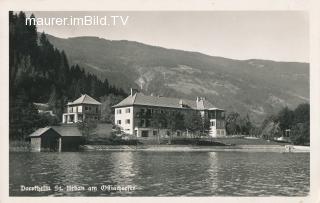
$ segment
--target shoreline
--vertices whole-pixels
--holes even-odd
[[[95,144],[89,144],[85,145],[80,145],[78,150],[74,151],[75,152],[105,151],[118,152],[137,152],[141,151],[148,152],[220,152],[218,151],[225,152],[267,152],[290,153],[288,152],[297,153],[310,153],[310,146],[287,145],[269,144],[268,145],[260,144],[255,145],[253,144],[245,144],[218,146],[219,145],[213,146],[215,145],[210,146],[186,144],[175,144],[168,145],[166,144],[160,145],[154,144],[156,145],[117,145]],[[10,144],[9,149],[10,152],[32,152],[31,147],[27,144],[15,143]]]
[[[132,152],[137,151],[143,151],[166,152],[211,152],[228,151],[233,152],[231,151],[248,152],[279,152],[306,153],[310,153],[310,147],[306,146],[298,146],[290,145],[292,146],[289,150],[287,147],[279,145],[248,145],[226,146],[203,146],[181,145],[144,145],[140,146],[108,145],[84,145],[80,147],[80,151],[113,151],[117,152],[130,151]]]

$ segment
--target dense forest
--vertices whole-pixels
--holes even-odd
[[[236,112],[229,112],[226,118],[226,129],[228,135],[248,135],[258,137],[269,140],[272,140],[277,137],[282,137],[282,136],[290,138],[291,142],[295,144],[302,145],[310,145],[310,106],[307,102],[299,105],[293,110],[286,107],[282,108],[277,114],[267,116],[261,125],[257,126],[251,120],[248,115],[242,116]]]
[[[266,118],[260,128],[261,129],[260,133],[263,138],[268,139],[272,139],[275,137],[288,136],[293,144],[304,145],[310,145],[310,104],[305,103],[299,105],[293,110],[286,107],[279,111],[276,115],[272,115]]]
[[[26,16],[24,12],[17,13],[9,12],[9,88],[10,110],[9,116],[10,128],[10,139],[22,139],[36,128],[45,126],[49,124],[55,124],[59,122],[64,109],[64,105],[69,101],[71,101],[86,93],[97,99],[102,98],[106,99],[113,98],[123,98],[126,94],[123,90],[109,84],[107,80],[101,81],[94,75],[85,72],[82,68],[77,65],[70,66],[65,53],[57,49],[49,42],[44,33],[38,34],[36,26],[32,25],[25,25]],[[57,116],[53,118],[49,116],[38,114],[33,104],[34,102],[43,103],[47,103]]]
[[[10,139],[23,139],[30,133],[37,128],[59,123],[66,103],[77,98],[82,94],[86,93],[102,102],[102,120],[108,122],[113,121],[113,114],[110,107],[123,99],[127,95],[123,90],[110,84],[106,78],[103,82],[96,76],[85,71],[77,65],[69,65],[68,60],[64,51],[60,51],[51,44],[44,33],[38,34],[36,26],[30,25],[25,25],[26,16],[24,12],[17,13],[9,12],[9,89],[10,109],[9,113],[10,131]],[[289,129],[290,133],[289,136],[293,143],[298,144],[309,144],[310,130],[310,104],[301,104],[293,110],[286,107],[276,114],[268,116],[264,121],[261,126],[255,126],[249,115],[243,116],[236,112],[227,112],[226,123],[227,135],[249,135],[271,140],[275,137],[284,136]],[[196,116],[183,119],[179,117],[175,118],[153,118],[153,124],[156,129],[162,119],[166,121],[172,130],[183,129],[187,126],[190,132],[196,131],[200,131],[204,132],[208,127],[207,122],[199,128],[200,119]],[[40,114],[39,115],[33,103],[47,103],[53,111],[56,117]]]

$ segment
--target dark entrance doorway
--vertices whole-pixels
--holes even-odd
[[[52,130],[50,130],[41,136],[41,151],[59,151],[59,140],[60,136],[54,131]]]
[[[145,130],[141,131],[141,136],[144,137],[148,137],[149,136],[149,132]]]

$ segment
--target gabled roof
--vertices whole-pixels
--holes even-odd
[[[100,105],[102,104],[88,95],[87,94],[83,94],[82,96],[72,102],[69,102],[68,105],[83,104],[91,104]]]
[[[29,135],[29,137],[39,137],[46,132],[51,129],[53,128],[49,126],[48,127],[40,128],[36,130],[36,131]]]
[[[50,110],[49,104],[45,103],[33,103],[33,104],[37,110],[47,111]]]
[[[114,108],[119,107],[130,106],[134,105],[155,106],[160,107],[177,108],[188,108],[192,109],[203,110],[211,108],[217,108],[208,101],[203,99],[201,100],[191,100],[175,98],[164,97],[154,96],[145,95],[141,93],[135,93],[134,95],[130,95],[119,103],[118,104],[113,106]],[[182,103],[182,107],[181,106]]]
[[[53,129],[57,132],[63,137],[80,136],[82,136],[82,134],[80,130],[79,130],[77,126],[71,125],[64,125],[60,126],[52,126]]]
[[[39,137],[49,130],[51,129],[55,131],[58,134],[63,137],[81,136],[82,136],[81,132],[80,131],[77,127],[78,126],[46,126],[48,127],[40,128],[28,136],[31,137]]]
[[[129,106],[130,106],[134,104],[137,93],[133,95],[130,95],[126,98],[117,104],[112,107],[116,107]]]

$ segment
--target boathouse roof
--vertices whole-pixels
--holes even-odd
[[[46,132],[52,128],[50,127],[43,127],[45,128],[40,128],[38,129],[34,132],[29,135],[29,137],[39,137]]]
[[[63,125],[61,126],[52,126],[52,128],[56,131],[63,137],[80,136],[82,136],[82,134],[80,130],[79,130],[77,126]]]
[[[69,137],[82,136],[81,132],[80,131],[77,127],[78,126],[48,126],[46,127],[37,129],[37,130],[29,135],[29,137],[39,137],[46,132],[51,129],[53,130],[61,136],[64,137]]]

